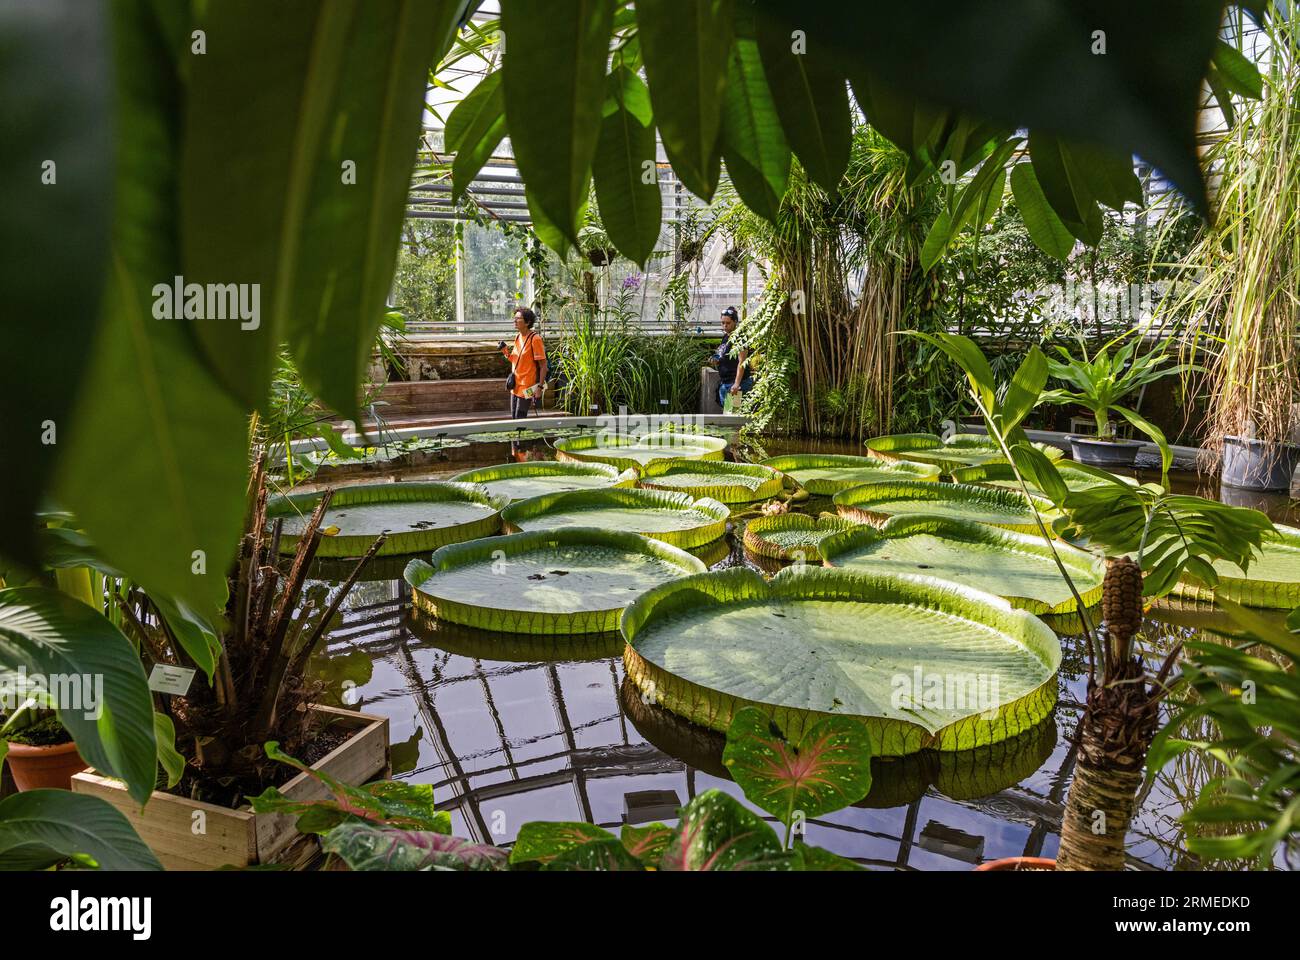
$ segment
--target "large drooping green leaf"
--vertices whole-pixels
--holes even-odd
[[[774,224],[789,177],[791,156],[760,59],[757,43],[750,38],[738,37],[733,43],[726,90],[722,126],[722,151],[733,185],[749,208]]]
[[[1018,532],[1038,532],[1034,510],[1035,505],[1048,524],[1057,516],[1051,501],[1033,495],[1033,503],[1017,490],[950,483],[942,484],[912,481],[886,481],[853,487],[836,494],[832,500],[840,514],[861,523],[881,524],[892,517],[922,514],[977,522]]]
[[[876,457],[827,454],[790,454],[764,459],[761,463],[793,479],[812,495],[825,496],[832,495],[842,489],[863,483],[900,478],[937,482],[942,471],[938,465],[897,460],[886,460]]]
[[[995,418],[995,423],[1001,435],[1006,436],[1015,430],[1036,405],[1047,380],[1048,370],[1046,358],[1038,347],[1034,345],[1029,351],[1008,384],[1006,392]]]
[[[500,511],[509,501],[472,484],[443,481],[415,481],[346,486],[335,491],[320,528],[329,532],[322,539],[316,555],[323,557],[362,557],[380,533],[388,537],[376,555],[394,555],[435,549],[444,545],[491,535],[500,530]],[[276,496],[267,501],[267,521],[284,520],[280,546],[282,553],[293,553],[308,518],[320,498],[320,491]]]
[[[1060,643],[1044,622],[996,597],[954,583],[909,576],[859,573],[815,567],[790,567],[768,581],[752,570],[735,568],[683,578],[643,593],[625,612],[619,629],[627,642],[623,657],[629,678],[655,703],[702,726],[725,731],[738,709],[760,706],[790,738],[799,738],[826,715],[858,719],[870,735],[873,755],[898,756],[925,749],[962,750],[1016,735],[1049,715],[1056,696],[1055,674],[1060,662]]]
[[[806,36],[802,42],[793,32],[780,28],[770,16],[759,15],[756,26],[757,39],[764,74],[786,139],[812,181],[833,195],[849,160],[851,136],[849,105],[844,77],[835,71],[828,56],[819,49],[808,50]]]
[[[732,0],[643,0],[636,8],[640,43],[656,121],[669,158],[682,183],[702,200],[711,200],[717,184],[720,168],[719,136],[734,27]]]
[[[1279,524],[1275,534],[1265,534],[1260,552],[1245,571],[1230,559],[1213,560],[1212,567],[1218,575],[1218,583],[1209,587],[1187,577],[1179,581],[1172,591],[1177,595],[1195,599],[1221,601],[1225,598],[1245,606],[1284,609],[1300,606],[1300,529]]]
[[[497,70],[486,75],[449,114],[445,135],[447,149],[455,153],[452,165],[453,201],[459,202],[468,187],[498,146],[506,133],[505,99],[501,81],[503,71]]]
[[[181,320],[155,319],[153,285],[181,273],[177,208],[181,113],[176,88],[180,43],[188,44],[189,28],[182,23],[183,42],[165,34],[150,3],[129,1],[113,5],[116,76],[117,155],[113,251],[103,306],[103,322],[70,428],[60,434],[61,459],[56,495],[73,512],[110,563],[164,594],[181,599],[205,614],[223,607],[226,597],[225,571],[238,543],[246,481],[247,422],[245,412],[196,357]]]
[[[625,256],[644,267],[657,242],[661,226],[663,201],[660,191],[655,153],[655,130],[646,86],[632,70],[620,65],[609,76],[612,106],[602,119],[593,164],[594,188],[604,226],[611,240]]]
[[[70,419],[82,375],[90,361],[100,321],[99,306],[106,276],[112,196],[105,178],[112,167],[110,42],[107,6],[66,0],[16,0],[0,7],[0,126],[5,144],[0,152],[0,280],[5,316],[0,326],[0,406],[8,423],[0,435],[0,463],[8,465],[0,482],[0,522],[6,531],[4,553],[11,559],[36,568],[31,519],[53,473],[56,459],[69,439]]]
[[[80,867],[92,866],[104,870],[163,870],[162,866],[120,811],[102,798],[56,789],[37,789],[15,794],[0,801],[0,871],[23,871],[44,870],[70,860]]]
[[[766,713],[754,707],[738,710],[728,729],[723,762],[750,801],[791,827],[798,815],[807,820],[850,806],[866,796],[871,786],[871,742],[862,725],[847,717],[826,717],[807,729],[799,739],[792,742]]]
[[[502,511],[502,519],[508,531],[555,531],[573,527],[597,527],[612,531],[632,532],[686,549],[702,546],[723,536],[730,511],[724,504],[707,497],[695,498],[683,493],[655,490],[608,488],[596,490],[581,490],[545,495],[517,502]]]
[[[970,521],[927,516],[901,517],[890,518],[880,529],[860,528],[834,535],[821,543],[822,555],[828,565],[839,568],[885,573],[909,573],[947,580],[1000,596],[1035,614],[1064,614],[1078,609],[1073,593],[1057,568],[1052,546],[1035,534],[1017,533]],[[1099,601],[1106,567],[1100,559],[1082,550],[1058,542],[1053,547],[1086,605]]]
[[[1060,219],[1074,236],[1093,247],[1100,242],[1103,224],[1103,217],[1087,173],[1068,145],[1053,136],[1035,131],[1030,131],[1029,148],[1034,172],[1045,197]]]
[[[503,0],[502,23],[506,36],[503,85],[508,125],[514,156],[532,199],[571,243],[577,244],[578,216],[587,196],[590,171],[600,131],[614,0],[567,0],[553,3],[536,0]]]
[[[476,843],[442,833],[377,827],[361,822],[347,822],[333,828],[320,839],[324,852],[340,857],[352,871],[493,871],[506,869],[508,852],[498,847]]]
[[[429,564],[413,560],[405,573],[417,608],[440,619],[472,627],[514,633],[568,635],[615,630],[623,608],[643,589],[706,569],[702,561],[674,547],[635,534],[592,526],[482,538],[438,549]]]
[[[681,823],[658,865],[661,871],[781,871],[799,870],[801,863],[798,854],[784,849],[780,840],[769,825],[726,793],[714,788],[697,796],[682,811]]]
[[[525,461],[508,463],[469,470],[455,475],[451,479],[456,482],[477,484],[485,487],[492,494],[518,500],[549,493],[569,490],[635,486],[638,474],[634,469],[621,471],[613,466],[598,462]]]
[[[143,805],[153,790],[158,766],[152,704],[141,660],[128,639],[100,612],[59,591],[42,587],[18,587],[0,590],[0,675],[7,685],[16,683],[17,670],[24,669],[30,682],[45,677],[44,692],[52,696],[61,724],[71,733],[84,760],[94,768],[125,781],[131,796]]]
[[[610,434],[586,435],[561,439],[554,445],[558,459],[608,463],[622,470],[641,467],[660,459],[722,460],[727,444],[724,439],[703,435],[685,436],[669,432],[640,435]]]
[[[776,471],[763,465],[723,461],[666,459],[654,461],[643,468],[638,484],[641,488],[677,491],[696,497],[709,497],[724,503],[741,503],[770,498],[779,494],[782,488],[782,479]]]
[[[1037,246],[1050,256],[1060,260],[1066,259],[1074,246],[1076,238],[1062,221],[1045,197],[1032,164],[1021,162],[1013,167],[1010,179],[1014,197],[1031,238]]]

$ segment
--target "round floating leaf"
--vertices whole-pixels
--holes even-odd
[[[782,488],[782,478],[772,469],[761,465],[707,460],[691,460],[674,458],[653,461],[642,470],[638,485],[643,488],[677,491],[696,497],[709,497],[724,503],[741,503],[770,498],[779,494]]]
[[[684,434],[673,432],[661,432],[636,436],[612,433],[601,433],[561,439],[555,445],[558,460],[566,460],[610,463],[621,470],[643,467],[657,460],[668,459],[707,460],[721,461],[727,445],[726,439],[700,434]]]
[[[707,569],[702,562],[679,549],[632,533],[581,527],[484,538],[439,549],[428,564],[413,560],[406,575],[417,608],[441,620],[494,631],[535,634],[595,633],[616,630],[621,610],[647,588]]]
[[[953,470],[951,474],[953,481],[958,483],[983,484],[1020,490],[1011,465],[1005,462],[992,462]],[[1068,490],[1075,491],[1103,485],[1118,480],[1130,485],[1138,485],[1134,478],[1114,474],[1082,464],[1065,463],[1056,465],[1057,471]],[[1031,492],[1041,492],[1027,477],[1026,482]]]
[[[774,560],[821,562],[820,544],[833,535],[858,527],[853,521],[830,514],[824,514],[817,518],[802,514],[787,513],[768,517],[759,517],[747,522],[743,538],[746,550],[761,557]]]
[[[596,489],[608,487],[632,487],[636,485],[637,473],[634,469],[622,471],[608,464],[597,462],[588,463],[549,461],[528,461],[502,464],[468,470],[454,476],[452,481],[479,484],[495,495],[506,497],[510,500],[519,500],[550,493],[582,489]]]
[[[628,489],[606,489],[573,491],[534,497],[511,505],[501,513],[508,531],[552,531],[572,527],[597,527],[612,531],[638,533],[687,550],[709,543],[723,536],[730,511],[724,504],[709,498],[693,498],[685,494],[654,490]]]
[[[1005,460],[1000,449],[988,436],[980,434],[957,434],[947,441],[934,434],[915,433],[879,436],[866,441],[866,445],[876,456],[889,460],[907,460],[935,464],[948,474],[963,467]],[[1042,444],[1033,444],[1054,463],[1065,455],[1061,449]]]
[[[1211,601],[1217,598],[1224,598],[1245,606],[1284,609],[1300,606],[1300,529],[1278,524],[1276,534],[1265,534],[1261,555],[1254,559],[1246,572],[1229,560],[1218,560],[1212,565],[1219,578],[1217,586],[1211,589],[1187,577],[1174,587],[1174,594],[1189,600]]]
[[[1077,602],[1056,566],[1050,545],[1039,536],[1008,531],[977,522],[930,516],[897,516],[878,529],[862,527],[830,537],[822,542],[822,556],[828,566],[871,573],[907,573],[939,578],[991,593],[1035,614],[1062,614],[1077,611]],[[1100,601],[1105,569],[1104,561],[1092,554],[1060,542],[1054,546],[1086,606]]]
[[[963,484],[903,481],[865,484],[842,491],[834,496],[833,501],[840,515],[860,523],[879,525],[894,516],[922,514],[974,521],[1020,532],[1037,532],[1039,528],[1029,500],[1021,493],[1006,489]],[[1049,527],[1056,514],[1050,501],[1034,495],[1033,501]]]
[[[820,454],[791,454],[762,460],[762,464],[789,476],[814,495],[830,496],[843,489],[863,483],[902,479],[937,481],[942,469],[937,465],[876,457]]]
[[[1042,621],[992,595],[932,578],[867,574],[818,568],[786,569],[767,582],[753,570],[735,568],[687,577],[648,591],[628,608],[621,621],[626,671],[639,688],[661,706],[704,726],[725,731],[740,708],[759,707],[791,738],[799,738],[827,715],[853,717],[866,727],[875,755],[896,757],[923,749],[960,750],[996,742],[1028,729],[1050,714],[1056,697],[1055,677],[1062,656],[1058,639]]]
[[[389,534],[378,555],[420,552],[496,533],[500,528],[500,511],[509,501],[473,484],[439,481],[424,481],[359,485],[336,488],[321,528],[337,527],[337,533],[322,538],[317,556],[326,557],[362,557],[380,533]],[[293,553],[300,535],[321,494],[317,492],[277,496],[267,502],[267,523],[284,517],[280,552]]]

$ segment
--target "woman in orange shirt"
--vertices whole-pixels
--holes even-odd
[[[517,333],[512,345],[508,347],[503,340],[498,344],[504,356],[510,361],[515,384],[511,390],[511,418],[527,417],[530,404],[536,402],[539,411],[548,368],[545,347],[540,335],[533,330],[536,323],[536,314],[530,309],[521,307],[514,312],[514,323]]]

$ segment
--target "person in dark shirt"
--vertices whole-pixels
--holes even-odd
[[[748,362],[749,351],[745,346],[734,341],[733,335],[738,323],[738,313],[735,307],[729,307],[721,312],[721,323],[724,335],[721,343],[715,352],[712,359],[719,372],[720,380],[718,395],[719,404],[725,408],[728,396],[733,395],[738,398],[752,389],[754,381]]]

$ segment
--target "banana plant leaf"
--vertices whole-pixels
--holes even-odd
[[[553,531],[571,527],[595,526],[609,530],[637,533],[685,549],[706,545],[723,536],[730,511],[724,504],[707,497],[696,499],[682,493],[654,490],[612,489],[584,490],[544,495],[512,504],[501,513],[507,532],[530,531]]]
[[[911,515],[937,516],[974,521],[1018,532],[1039,532],[1033,506],[1037,508],[1048,528],[1057,515],[1053,504],[1045,498],[1031,495],[1032,503],[1020,492],[998,488],[954,483],[939,484],[910,481],[865,484],[842,491],[834,496],[833,501],[840,515],[860,523],[880,525],[892,517]]]
[[[1050,714],[1056,698],[1055,676],[1061,661],[1060,641],[1041,620],[990,594],[935,579],[804,567],[784,570],[769,582],[752,570],[736,568],[691,576],[647,591],[626,610],[621,622],[626,673],[650,700],[702,726],[725,731],[740,708],[759,707],[791,738],[798,739],[827,715],[857,718],[870,734],[873,756],[903,756],[923,749],[960,750],[997,742],[1031,728]]]
[[[930,516],[894,516],[878,529],[861,527],[826,538],[821,545],[822,558],[829,567],[877,573],[909,573],[951,581],[1003,597],[1015,606],[1040,615],[1073,613],[1079,606],[1053,560],[1053,546],[1039,536],[1008,531],[977,522]],[[1103,559],[1065,543],[1055,543],[1054,548],[1086,607],[1100,602],[1105,566]]]
[[[947,441],[934,434],[915,433],[878,436],[866,441],[866,446],[875,456],[888,460],[907,460],[939,465],[946,475],[965,467],[1006,460],[1000,449],[988,436],[981,434],[957,434]],[[1064,451],[1053,446],[1042,444],[1033,444],[1053,462],[1064,457]]]
[[[328,534],[321,539],[318,557],[362,557],[378,535],[385,532],[389,537],[376,555],[406,554],[435,549],[444,545],[491,535],[500,530],[500,512],[509,500],[472,484],[438,481],[423,481],[356,485],[337,488],[321,526]],[[267,502],[267,523],[283,517],[284,523],[280,546],[281,553],[293,553],[300,533],[321,494],[317,492],[276,496]]]
[[[527,461],[496,465],[464,471],[450,478],[456,482],[480,484],[495,495],[504,496],[514,501],[550,493],[582,489],[597,489],[609,487],[629,488],[636,485],[638,475],[635,469],[620,470],[609,464],[598,462]]]
[[[819,547],[827,538],[861,526],[852,521],[832,514],[824,514],[816,518],[803,514],[786,513],[768,517],[760,517],[750,520],[746,525],[743,537],[744,548],[752,554],[771,560],[820,562],[823,558]]]
[[[771,498],[780,493],[782,488],[782,477],[769,467],[753,464],[706,460],[673,459],[654,460],[642,469],[638,487],[682,492],[694,497],[708,497],[727,504],[748,502]]]
[[[595,528],[570,528],[485,538],[440,548],[427,563],[412,560],[404,576],[413,589],[414,606],[430,616],[466,626],[514,634],[557,635],[600,633],[616,629],[622,609],[644,589],[707,569],[701,561],[670,545],[631,533]]]
[[[555,444],[557,458],[562,461],[568,460],[610,463],[622,470],[643,467],[660,459],[722,460],[727,444],[726,439],[700,434],[685,435],[671,432],[661,432],[636,436],[620,434],[595,434],[562,439]]]
[[[1277,534],[1264,534],[1261,554],[1251,563],[1247,572],[1228,559],[1217,560],[1212,565],[1218,576],[1218,585],[1211,588],[1189,577],[1181,578],[1172,591],[1175,595],[1188,600],[1211,602],[1223,598],[1248,607],[1284,609],[1300,606],[1300,529],[1278,524],[1276,528]]]
[[[93,867],[103,870],[140,870],[161,871],[163,867],[126,818],[117,808],[100,798],[59,789],[36,789],[14,794],[0,801],[0,871],[44,870],[69,860],[81,867]]]
[[[761,463],[790,477],[814,496],[831,496],[843,489],[863,483],[902,479],[937,481],[942,471],[938,465],[877,457],[821,454],[791,454],[764,459]]]

